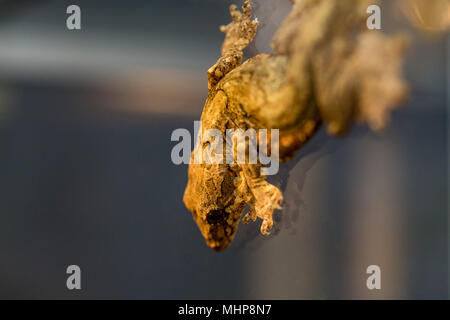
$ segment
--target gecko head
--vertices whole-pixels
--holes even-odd
[[[216,251],[221,251],[227,248],[233,239],[237,229],[240,219],[245,207],[245,201],[239,196],[236,186],[236,174],[232,171],[228,165],[218,164],[191,164],[189,165],[188,182],[183,199],[186,206],[192,213],[193,217],[206,241],[207,245]]]

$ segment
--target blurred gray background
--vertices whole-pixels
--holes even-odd
[[[389,129],[376,135],[363,126],[357,127],[344,139],[331,139],[322,131],[289,163],[282,166],[279,176],[271,179],[285,191],[284,209],[277,213],[276,231],[268,239],[259,235],[259,223],[241,225],[232,246],[224,252],[216,253],[207,247],[190,214],[181,201],[187,179],[187,167],[172,165],[170,133],[177,128],[193,129],[193,121],[199,118],[207,93],[206,70],[218,59],[223,38],[218,26],[229,22],[228,8],[231,0],[125,1],[3,1],[0,7],[0,298],[63,299],[98,298],[123,299],[311,299],[448,298],[448,183],[448,124],[446,104],[448,83],[448,37],[425,34],[413,29],[392,1],[382,6],[382,22],[385,33],[409,32],[412,42],[406,60],[405,75],[411,86],[411,96],[405,107],[394,112]],[[270,51],[269,40],[291,7],[288,0],[255,1],[255,13],[261,23],[258,36],[246,51],[247,56]],[[82,9],[82,31],[68,31],[66,27],[66,7],[77,3]],[[66,290],[66,267],[72,264],[80,265],[82,272],[82,291]],[[366,267],[373,264],[380,265],[382,273],[382,289],[371,291],[366,288]]]

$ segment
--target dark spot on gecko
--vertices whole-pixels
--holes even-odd
[[[223,210],[213,210],[209,211],[206,217],[208,223],[213,224],[219,223],[224,220],[226,216],[226,212]]]

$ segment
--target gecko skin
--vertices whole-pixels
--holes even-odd
[[[367,1],[359,1],[357,6],[353,0],[304,0],[295,2],[292,11],[276,34],[272,44],[276,54],[260,54],[246,61],[241,65],[243,55],[242,50],[254,39],[258,23],[251,20],[252,13],[249,0],[244,3],[242,12],[231,6],[232,23],[220,28],[226,35],[222,48],[222,57],[207,71],[209,92],[201,118],[202,130],[217,129],[226,137],[226,129],[279,129],[279,151],[280,161],[288,161],[315,132],[321,123],[326,123],[330,134],[345,134],[353,119],[367,122],[374,130],[384,125],[390,108],[404,96],[406,88],[399,75],[403,42],[399,39],[390,40],[378,34],[368,35],[360,31],[365,24]],[[244,223],[261,218],[261,233],[266,236],[273,225],[273,211],[281,208],[283,197],[280,190],[266,181],[261,172],[261,164],[195,164],[193,160],[195,151],[202,153],[211,141],[205,140],[194,147],[188,173],[188,182],[184,195],[184,203],[191,212],[208,246],[217,251],[225,250],[232,241],[247,204],[250,209],[243,219]],[[347,17],[341,27],[334,27],[329,19],[339,19],[339,15]],[[389,82],[389,88],[372,80],[375,75]],[[388,64],[382,60],[387,55],[392,60]],[[373,56],[374,47],[380,56]],[[366,60],[364,65],[360,64],[362,59]]]

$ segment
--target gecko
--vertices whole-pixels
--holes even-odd
[[[273,53],[259,54],[243,62],[243,50],[255,37],[258,27],[258,21],[252,18],[251,1],[245,1],[240,11],[235,5],[230,6],[231,23],[219,29],[225,34],[221,56],[213,66],[207,70],[208,94],[200,120],[202,130],[217,129],[226,137],[226,129],[279,129],[279,161],[284,162],[291,160],[299,149],[313,136],[322,125],[326,127],[329,134],[338,136],[346,134],[354,121],[366,123],[374,130],[382,129],[389,120],[389,114],[407,95],[407,87],[401,75],[402,56],[406,45],[402,36],[387,37],[377,32],[369,32],[366,27],[366,8],[375,1],[331,0],[294,0],[290,13],[281,25],[272,40]],[[193,163],[194,152],[203,152],[212,141],[204,140],[194,146],[188,171],[188,181],[182,200],[192,215],[208,246],[219,252],[229,247],[240,223],[261,220],[261,234],[268,235],[273,225],[273,213],[282,207],[283,196],[279,188],[267,182],[259,162],[255,164]]]

